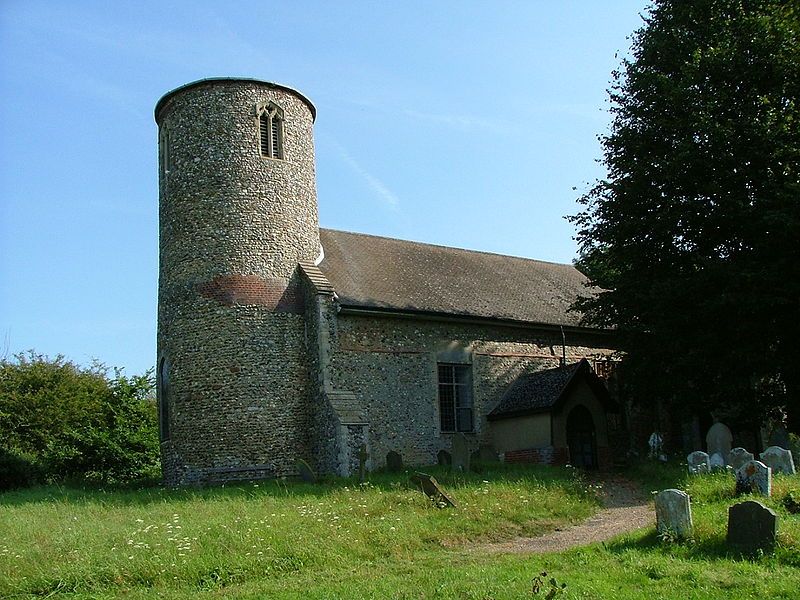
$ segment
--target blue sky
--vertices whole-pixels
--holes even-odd
[[[629,46],[628,36],[639,27],[646,0],[489,2],[221,2],[2,0],[0,7],[0,357],[30,349],[87,364],[94,358],[137,374],[154,365],[157,275],[157,134],[152,108],[164,93],[190,81],[213,76],[253,77],[286,84],[304,93],[318,107],[315,133],[320,223],[326,227],[567,263],[575,257],[574,230],[562,217],[579,210],[575,200],[602,171],[598,139],[608,123],[606,90],[611,73]]]

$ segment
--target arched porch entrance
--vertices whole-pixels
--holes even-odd
[[[590,412],[584,405],[577,405],[570,412],[567,418],[566,431],[571,465],[585,469],[594,469],[598,467],[595,425]]]

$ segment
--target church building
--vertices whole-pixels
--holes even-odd
[[[424,465],[446,460],[457,437],[482,456],[493,455],[506,462],[569,463],[589,468],[610,466],[625,425],[618,404],[604,382],[615,346],[611,331],[582,327],[579,314],[568,309],[577,297],[593,292],[574,266],[319,228],[315,182],[313,126],[316,109],[305,96],[285,86],[257,80],[224,78],[196,81],[165,94],[154,109],[159,131],[160,260],[158,314],[158,388],[163,475],[169,485],[296,475],[299,458],[320,472],[347,476],[358,470],[360,452],[366,450],[368,469],[384,468],[389,453],[398,453],[406,465]]]

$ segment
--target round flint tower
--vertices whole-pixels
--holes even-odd
[[[310,422],[308,360],[305,349],[303,307],[297,272],[298,260],[314,261],[320,254],[312,129],[316,110],[307,98],[287,87],[262,81],[241,79],[212,79],[190,83],[167,94],[158,102],[154,114],[159,127],[160,264],[158,318],[158,385],[164,478],[169,485],[290,474],[297,457],[308,455]]]

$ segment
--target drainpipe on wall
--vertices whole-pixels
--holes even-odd
[[[566,344],[565,333],[562,325],[560,327],[562,338],[562,355],[560,359],[560,367],[566,366]]]

